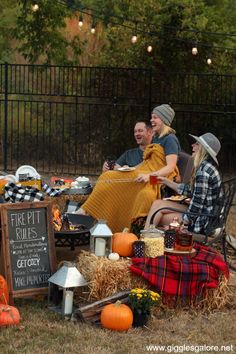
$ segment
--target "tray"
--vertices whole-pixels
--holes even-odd
[[[135,170],[135,167],[121,167],[117,169],[118,171],[123,172],[127,172]]]
[[[178,202],[180,202],[188,198],[184,197],[186,196],[181,196],[175,195],[177,196],[166,197],[168,198],[163,198],[163,200],[168,200]]]
[[[165,254],[184,256],[189,256],[191,257],[195,256],[196,252],[196,249],[194,248],[190,251],[180,251],[172,249],[171,251],[171,249],[167,249],[165,248],[164,250]]]

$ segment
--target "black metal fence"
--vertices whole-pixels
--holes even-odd
[[[177,73],[160,73],[142,69],[76,67],[6,64],[1,64],[0,69],[0,114],[1,146],[0,167],[6,171],[14,171],[22,164],[33,165],[41,174],[80,175],[91,175],[100,173],[103,160],[108,155],[118,156],[126,149],[135,145],[133,137],[133,125],[136,120],[142,118],[149,119],[152,106],[163,103],[171,103],[176,112],[175,127],[183,149],[189,150],[188,133],[199,134],[210,131],[219,136],[222,142],[222,149],[220,157],[222,171],[232,172],[236,163],[235,147],[236,143],[236,75],[197,74]]]

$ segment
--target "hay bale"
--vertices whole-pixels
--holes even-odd
[[[131,263],[128,259],[122,258],[117,261],[112,261],[107,258],[99,257],[87,251],[82,250],[78,256],[76,261],[76,265],[78,269],[85,278],[89,283],[89,293],[88,300],[100,300],[104,298],[112,295],[118,292],[136,287],[147,288],[147,282],[142,278],[135,275],[130,272],[129,267]]]

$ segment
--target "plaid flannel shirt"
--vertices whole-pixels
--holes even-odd
[[[211,214],[213,211],[216,201],[221,195],[221,181],[220,176],[218,171],[211,163],[204,160],[201,164],[199,168],[196,172],[195,180],[194,184],[193,189],[188,185],[184,184],[180,184],[177,190],[179,194],[187,196],[191,198],[191,201],[187,211],[200,214],[202,213]],[[183,217],[183,221],[188,223],[190,226],[192,231],[196,233],[204,233],[204,230],[206,230],[209,220],[208,216],[191,216],[184,214]]]
[[[154,258],[147,257],[139,258],[132,258],[132,264],[129,269],[134,273],[144,278],[163,295],[186,297],[192,298],[203,295],[206,288],[217,288],[221,273],[227,278],[229,277],[229,270],[227,265],[216,251],[209,247],[197,244],[193,245],[196,250],[196,255],[192,257],[186,256],[170,255],[166,255]]]

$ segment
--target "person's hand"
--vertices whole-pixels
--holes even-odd
[[[168,178],[160,176],[158,176],[158,182],[162,184],[168,184],[165,182],[169,181]]]
[[[135,180],[136,182],[147,183],[149,180],[149,174],[139,174],[137,178]]]
[[[103,165],[102,170],[104,172],[110,170],[109,167],[108,163],[107,162],[106,160]]]

